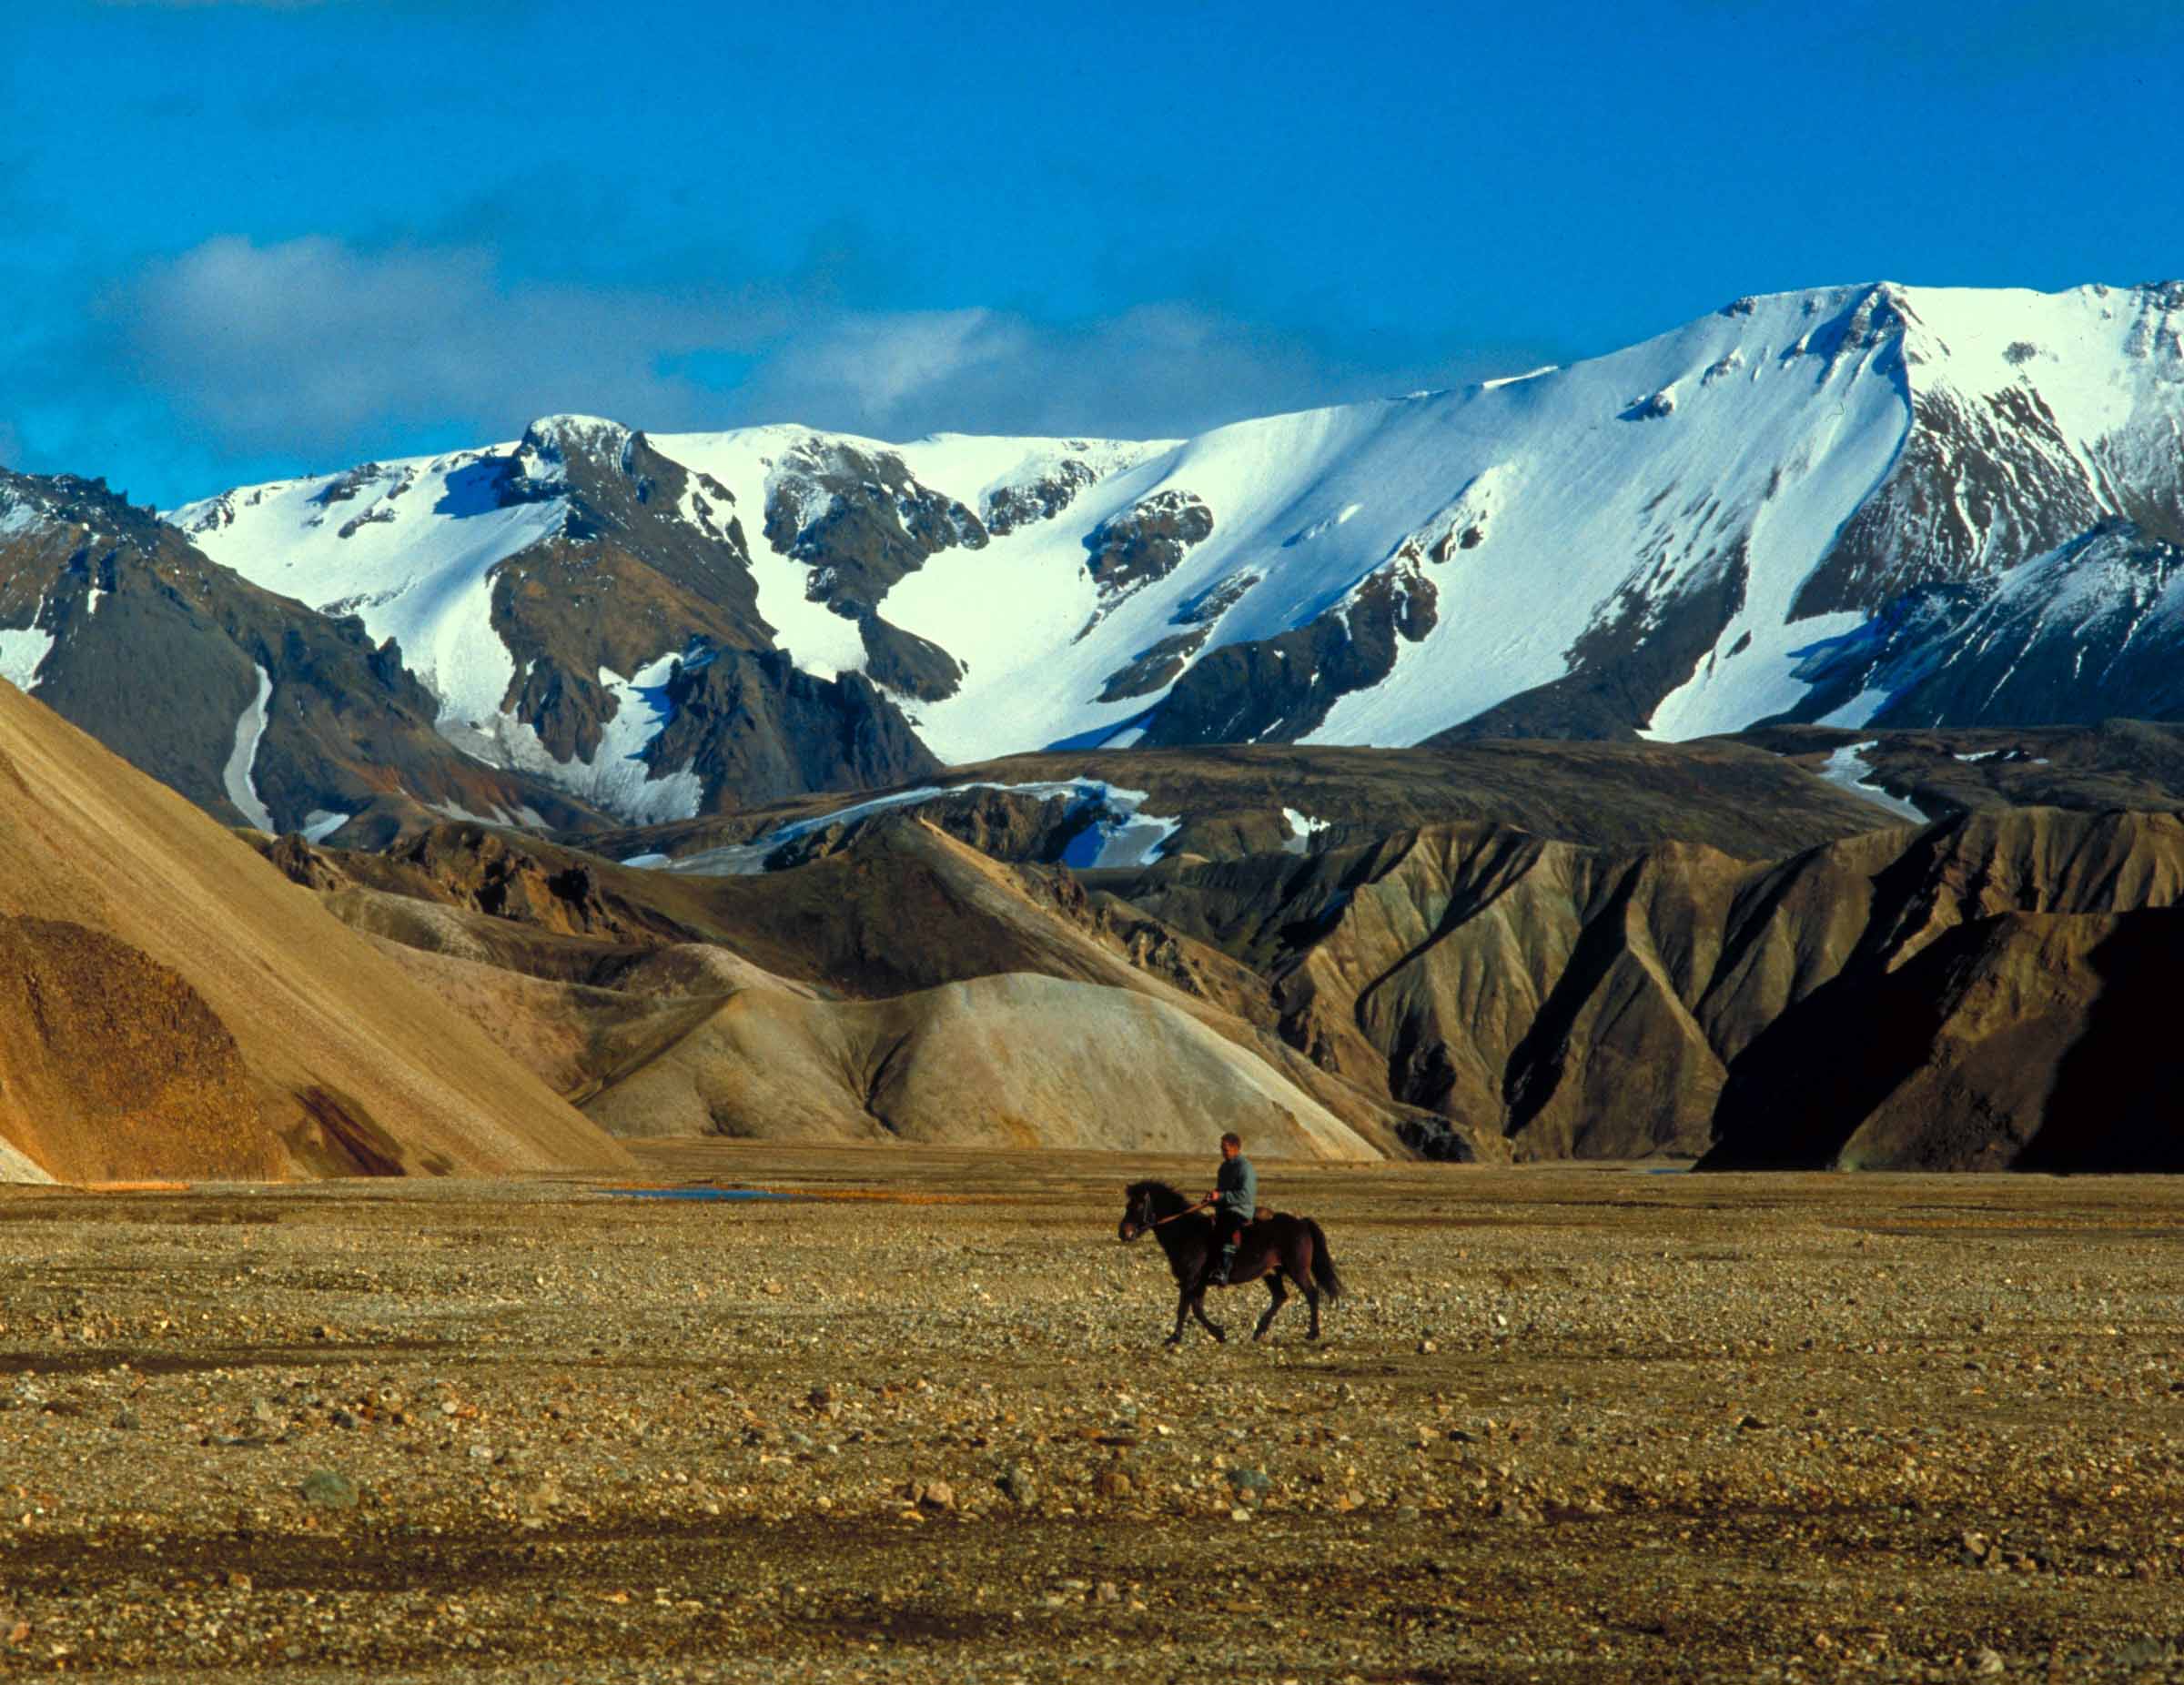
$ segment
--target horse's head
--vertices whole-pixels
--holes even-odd
[[[1153,1228],[1156,1218],[1152,1184],[1141,1183],[1129,1187],[1126,1195],[1126,1209],[1118,1227],[1118,1239],[1125,1243],[1132,1242]]]

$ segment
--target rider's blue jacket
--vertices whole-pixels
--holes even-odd
[[[1248,1158],[1239,1154],[1232,1159],[1225,1159],[1218,1167],[1216,1183],[1218,1207],[1247,1221],[1252,1218],[1257,1205],[1255,1171]]]

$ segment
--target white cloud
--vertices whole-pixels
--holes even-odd
[[[506,279],[483,248],[443,247],[364,253],[324,237],[268,245],[224,237],[151,269],[115,300],[144,383],[232,448],[319,453],[318,460],[371,455],[400,429],[460,427],[477,439],[509,436],[532,416],[563,409],[602,413],[652,429],[789,419],[897,439],[938,430],[1176,436],[1228,420],[1475,376],[1503,363],[1388,368],[1328,355],[1295,338],[1183,304],[1149,305],[1087,321],[1056,325],[987,308],[883,314],[753,291],[582,288]],[[669,370],[711,353],[732,358],[741,383],[725,392]]]
[[[940,430],[1176,437],[1245,418],[1461,382],[1539,363],[1532,347],[1457,358],[1410,355],[1375,359],[1339,354],[1302,338],[1192,305],[1161,302],[1081,322],[1053,324],[992,310],[843,317],[805,323],[760,363],[735,400],[744,419],[799,419],[898,439]]]
[[[765,308],[728,300],[680,301],[667,295],[501,282],[489,253],[465,248],[400,250],[369,256],[321,237],[268,246],[226,237],[207,242],[147,273],[117,301],[144,378],[187,411],[243,446],[316,449],[350,440],[369,429],[464,422],[500,426],[556,409],[591,409],[678,423],[693,419],[698,388],[656,371],[660,359],[753,340],[770,322]]]

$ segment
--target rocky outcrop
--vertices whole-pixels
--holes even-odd
[[[1100,702],[1113,702],[1155,694],[1167,688],[1186,669],[1190,660],[1206,643],[1212,629],[1202,627],[1165,637],[1136,653],[1130,662],[1108,676],[1097,696]]]
[[[1911,397],[1912,419],[1895,469],[1881,489],[1860,508],[1800,592],[1793,610],[1801,618],[1853,609],[1868,610],[1921,585],[1986,578],[2064,543],[2118,512],[2088,477],[2037,390],[2017,387],[1974,398],[1949,389],[1916,391]]]
[[[771,483],[763,532],[770,545],[811,569],[806,595],[854,620],[875,609],[891,587],[941,550],[958,546],[976,550],[988,543],[988,531],[975,513],[953,499],[920,484],[899,457],[813,435],[784,456]]]
[[[1100,521],[1084,539],[1087,570],[1098,588],[1099,608],[1087,632],[1123,600],[1173,572],[1189,549],[1209,537],[1215,528],[1212,512],[1195,493],[1171,488],[1148,496],[1124,511]]]
[[[1261,971],[1272,982],[1285,1038],[1345,1080],[1505,1135],[1520,1158],[1702,1153],[1714,1144],[1716,1105],[1737,1062],[1784,1016],[1832,985],[1852,1002],[1967,923],[2020,913],[2098,917],[2175,904],[2184,892],[2184,823],[2170,816],[2024,811],[1977,815],[1942,826],[1871,832],[1769,863],[1744,862],[1684,843],[1631,851],[1575,849],[1492,827],[1442,827],[1284,863],[1266,860],[1153,871],[1115,886],[1134,904]],[[1855,1037],[1836,1050],[1846,1064],[1862,1056]]]
[[[987,496],[985,524],[993,536],[1004,536],[1020,527],[1057,518],[1082,491],[1098,480],[1098,471],[1081,459],[1066,457],[1049,470],[1022,483],[998,487]]]
[[[959,690],[964,670],[959,662],[937,644],[904,631],[875,613],[866,613],[857,621],[866,656],[865,676],[886,691],[926,702],[941,701]]]
[[[715,806],[759,804],[809,792],[885,787],[931,775],[941,769],[891,700],[863,674],[823,680],[796,669],[787,652],[729,652],[704,661],[677,663],[664,689],[672,716],[645,752],[654,768],[684,770],[699,776]]]
[[[1104,703],[1157,693],[1173,681],[1210,639],[1223,616],[1249,592],[1261,578],[1256,571],[1243,570],[1230,575],[1180,605],[1168,623],[1186,629],[1162,638],[1134,653],[1129,662],[1108,676],[1097,699]]]
[[[1392,672],[1402,643],[1421,643],[1438,621],[1438,590],[1413,557],[1403,556],[1369,574],[1340,604],[1302,627],[1272,639],[1228,644],[1201,658],[1182,675],[1145,728],[1144,742],[1162,746],[1217,742],[1295,740],[1318,728],[1340,697],[1374,686]]]
[[[607,724],[625,703],[602,681],[602,671],[632,676],[664,653],[694,648],[750,651],[772,647],[772,630],[760,617],[743,528],[726,489],[658,455],[641,434],[586,418],[559,417],[533,423],[511,456],[498,462],[495,495],[502,501],[564,498],[568,511],[556,532],[506,560],[495,570],[491,623],[515,661],[517,675],[503,709],[532,730],[553,760],[590,762],[598,753]]]

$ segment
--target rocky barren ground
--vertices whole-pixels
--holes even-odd
[[[2184,1678],[2184,1182],[2148,1179],[1686,1176],[1633,1168],[1261,1167],[1270,1199],[1323,1220],[1351,1294],[1309,1347],[1299,1305],[1254,1347],[1255,1286],[1216,1309],[1236,1337],[1162,1350],[1173,1302],[1153,1243],[1117,1244],[1121,1185],[1134,1174],[1207,1175],[1091,1155],[982,1155],[685,1145],[642,1151],[661,1184],[702,1178],[834,1197],[703,1205],[602,1196],[589,1183],[351,1184],[177,1192],[0,1191],[0,1672],[339,1678],[1208,1680]]]

